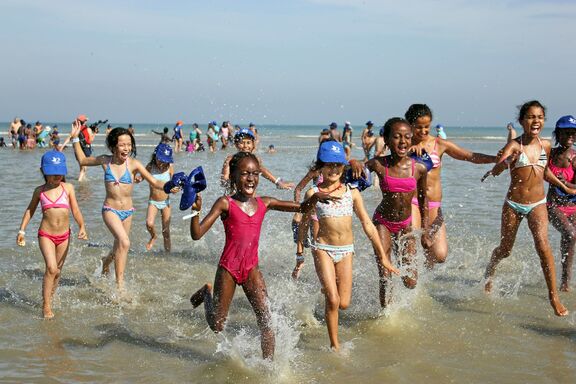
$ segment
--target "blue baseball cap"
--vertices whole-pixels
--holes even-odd
[[[242,128],[236,132],[234,138],[235,141],[241,140],[242,137],[249,137],[250,139],[255,140],[255,137],[251,130],[247,128]]]
[[[365,125],[369,126],[373,126],[374,125],[372,121],[368,120],[370,121],[367,121]]]
[[[173,151],[171,147],[167,144],[163,143],[159,143],[161,144],[158,144],[154,151],[155,155],[156,155],[156,159],[164,163],[173,163]]]
[[[331,127],[329,128],[337,128],[338,126],[336,122],[332,122],[329,126]]]
[[[438,130],[442,130],[444,129],[443,125],[439,124],[437,126],[436,124],[436,129]]]
[[[51,175],[60,175],[64,176],[67,174],[66,157],[61,151],[52,150],[47,152],[42,156],[41,161],[41,169],[44,175],[48,176]]]
[[[567,128],[576,129],[576,119],[571,115],[567,115],[562,117],[556,122],[556,128]]]
[[[326,141],[320,144],[317,155],[317,160],[318,160],[324,163],[338,163],[346,165],[350,164],[346,159],[345,152],[343,146],[339,142],[335,141]]]

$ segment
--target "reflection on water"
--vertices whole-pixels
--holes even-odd
[[[309,253],[299,282],[290,279],[294,255],[290,229],[291,214],[269,211],[262,231],[260,263],[268,287],[277,342],[276,357],[272,365],[261,360],[259,333],[252,310],[243,294],[235,295],[225,332],[217,336],[207,328],[202,309],[191,310],[188,295],[204,283],[212,280],[223,245],[224,231],[219,222],[200,241],[192,242],[184,213],[173,209],[172,230],[173,253],[144,251],[148,236],[144,223],[149,188],[145,183],[135,186],[134,199],[136,210],[131,233],[131,247],[126,274],[131,303],[114,299],[114,280],[99,277],[100,258],[106,255],[113,241],[102,222],[100,211],[104,196],[101,168],[89,169],[89,182],[79,185],[74,180],[78,171],[69,150],[70,171],[89,234],[89,242],[73,240],[54,306],[55,320],[41,321],[41,283],[44,266],[33,234],[39,224],[39,211],[28,226],[27,248],[15,247],[17,229],[34,187],[42,182],[38,169],[41,152],[2,151],[2,172],[5,178],[19,183],[0,183],[2,196],[9,196],[0,225],[0,368],[7,382],[103,382],[304,383],[389,382],[399,383],[492,382],[571,382],[576,375],[575,293],[561,293],[562,300],[573,313],[566,319],[555,318],[549,306],[543,276],[526,225],[522,224],[513,254],[498,267],[493,297],[483,295],[481,277],[491,251],[498,241],[501,206],[508,180],[506,176],[478,183],[487,168],[444,158],[444,211],[446,215],[450,248],[448,261],[431,271],[422,270],[416,290],[408,290],[396,279],[393,306],[381,312],[378,302],[378,276],[371,247],[358,222],[353,223],[357,235],[352,304],[348,311],[341,312],[340,333],[344,351],[340,354],[329,353],[323,300]],[[265,165],[276,175],[297,182],[315,155],[315,131],[265,132],[262,148],[273,142],[279,152],[273,155],[261,153]],[[209,186],[203,194],[206,208],[222,193],[217,179],[225,153],[176,154],[176,170],[188,171],[201,164],[207,173]],[[477,140],[457,142],[477,152],[495,153],[501,143],[495,140]],[[138,135],[139,159],[146,163],[157,138]],[[276,190],[272,184],[261,179],[258,193],[290,200],[292,192]],[[363,193],[369,212],[376,207],[381,192],[373,188]],[[551,242],[557,256],[559,237],[551,228]],[[355,148],[353,153],[359,157],[362,151]]]

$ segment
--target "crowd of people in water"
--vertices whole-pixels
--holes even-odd
[[[394,302],[390,282],[397,274],[405,287],[412,289],[418,284],[417,241],[419,237],[427,269],[446,261],[449,249],[442,206],[442,160],[444,155],[476,164],[494,164],[484,177],[500,175],[507,168],[510,173],[510,185],[502,207],[500,244],[493,250],[484,273],[484,290],[488,295],[493,289],[493,277],[501,260],[510,256],[521,220],[527,219],[545,279],[549,301],[556,316],[566,316],[569,312],[561,302],[556,282],[555,263],[548,237],[548,222],[561,233],[561,291],[570,291],[576,232],[576,154],[572,148],[576,135],[576,119],[569,115],[561,117],[555,124],[553,143],[541,137],[547,109],[539,101],[533,100],[520,105],[517,121],[523,129],[519,135],[510,124],[507,144],[496,155],[471,152],[448,140],[443,127],[438,124],[433,135],[433,111],[425,104],[411,104],[403,116],[388,119],[377,134],[370,120],[360,135],[363,158],[352,158],[353,130],[348,121],[341,132],[335,122],[320,132],[316,160],[311,168],[302,170],[303,178],[296,186],[271,173],[255,153],[260,137],[254,123],[244,129],[225,121],[219,127],[214,120],[208,124],[205,143],[210,151],[235,146],[236,152],[227,156],[223,165],[220,180],[226,191],[209,209],[204,208],[200,191],[193,182],[198,172],[187,175],[174,169],[174,152],[205,150],[201,129],[194,123],[185,143],[184,122],[178,121],[171,132],[167,127],[159,133],[160,141],[146,165],[135,159],[136,145],[133,127],[108,127],[106,135],[107,154],[93,155],[91,145],[94,137],[85,115],[79,115],[73,123],[69,137],[61,143],[53,126],[49,136],[39,137],[50,127],[32,127],[16,118],[10,127],[10,137],[14,148],[51,147],[40,160],[44,182],[34,190],[17,235],[17,245],[25,246],[25,230],[38,205],[42,207],[42,218],[38,232],[38,243],[46,265],[43,286],[43,316],[53,318],[51,302],[70,246],[70,212],[78,225],[78,239],[87,239],[87,232],[73,185],[66,182],[67,160],[61,149],[71,141],[79,167],[97,166],[103,170],[106,194],[102,208],[102,218],[114,241],[111,251],[102,261],[102,275],[108,275],[113,264],[118,292],[124,291],[124,272],[127,264],[133,209],[132,199],[134,184],[146,180],[150,187],[146,226],[150,235],[146,250],[152,249],[158,236],[154,226],[155,217],[160,213],[164,250],[170,252],[171,194],[183,192],[185,210],[191,207],[190,233],[193,240],[199,240],[220,217],[225,229],[224,247],[213,282],[202,285],[189,299],[194,308],[204,304],[207,322],[212,330],[219,333],[224,327],[236,287],[241,286],[256,315],[264,358],[273,358],[275,341],[264,275],[258,267],[258,247],[263,219],[268,210],[293,212],[292,225],[297,260],[291,276],[297,280],[305,261],[305,249],[309,247],[325,303],[325,319],[331,348],[339,350],[338,327],[339,311],[347,308],[351,302],[354,247],[352,216],[356,215],[373,247],[376,267],[380,277],[376,291],[383,309]],[[260,175],[282,189],[294,189],[294,200],[287,201],[257,194]],[[382,198],[372,216],[366,211],[361,192],[372,185],[381,190]],[[551,185],[546,193],[544,180]]]

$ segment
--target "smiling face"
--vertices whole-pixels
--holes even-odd
[[[251,153],[254,149],[254,142],[255,141],[250,138],[244,137],[242,139],[235,143],[236,148],[241,152],[249,152]]]
[[[576,133],[576,129],[564,128],[560,129],[556,129],[555,134],[556,139],[559,144],[563,147],[567,148],[571,148],[574,145],[575,141]]]
[[[125,161],[130,155],[132,151],[132,141],[130,135],[118,135],[118,141],[116,145],[113,149],[113,155],[123,161]]]
[[[387,145],[390,149],[390,151],[400,157],[404,157],[408,154],[408,149],[411,145],[412,135],[412,129],[407,123],[400,122],[393,125],[389,136],[385,140]]]
[[[248,197],[252,197],[254,196],[259,182],[260,168],[258,161],[250,157],[246,157],[239,162],[236,170],[233,175],[233,183],[237,192]]]
[[[427,138],[429,134],[432,120],[430,116],[425,115],[425,116],[418,117],[412,126],[412,130],[414,138],[421,141]]]
[[[321,169],[322,176],[325,183],[332,184],[339,182],[341,178],[344,171],[345,165],[341,163],[324,163]]]
[[[521,124],[524,130],[524,135],[535,137],[539,135],[544,126],[545,116],[544,110],[540,107],[536,106],[531,106],[527,111],[523,118],[520,121]]]

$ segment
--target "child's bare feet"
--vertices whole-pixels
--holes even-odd
[[[54,314],[50,308],[44,308],[43,311],[43,318],[46,319],[50,319],[54,318]]]
[[[563,304],[557,299],[556,300],[552,299],[550,301],[556,315],[557,316],[562,317],[567,316],[569,312]]]
[[[110,272],[110,261],[108,261],[109,257],[107,256],[108,257],[104,257],[101,259],[102,263],[102,276],[108,276]]]
[[[297,261],[296,265],[292,273],[292,279],[297,280],[299,277],[299,275],[304,264],[304,263],[303,259],[302,261]]]
[[[191,296],[190,301],[194,309],[200,305],[204,302],[205,298],[205,296],[212,293],[212,287],[210,283],[207,283],[201,288],[197,291]]]
[[[418,275],[416,270],[409,270],[410,276],[404,275],[406,276],[402,276],[402,280],[405,287],[410,289],[414,289],[416,287],[417,283],[417,279]]]
[[[560,290],[560,291],[565,292],[570,292],[571,290],[568,283],[564,281],[561,283]]]
[[[146,249],[147,251],[151,250],[157,238],[157,236],[155,235],[153,236],[152,236],[148,243],[146,245]]]
[[[490,294],[492,292],[493,284],[492,279],[490,278],[486,278],[486,281],[484,287],[484,291],[486,294]]]

